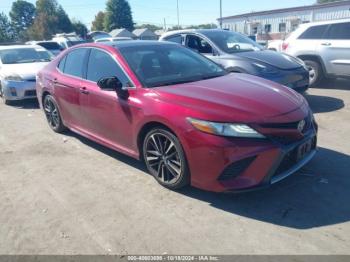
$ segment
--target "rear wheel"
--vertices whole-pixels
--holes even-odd
[[[66,130],[66,128],[63,124],[57,104],[53,96],[49,95],[46,95],[43,102],[44,111],[47,119],[48,123],[52,130],[58,133],[61,133]]]
[[[312,87],[315,86],[320,83],[320,82],[324,77],[323,71],[321,66],[318,62],[310,60],[306,60],[304,61],[306,65],[306,66],[309,71],[310,86]]]
[[[166,129],[160,128],[154,128],[146,136],[143,143],[143,157],[148,170],[161,185],[170,189],[179,189],[189,184],[190,178],[187,161],[182,147],[177,137]]]

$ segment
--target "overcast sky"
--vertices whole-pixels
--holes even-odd
[[[177,24],[176,5],[176,0],[129,0],[133,13],[134,21],[139,24],[146,23],[150,23],[162,25],[164,17],[169,27]],[[180,24],[185,25],[209,23],[211,22],[216,23],[216,20],[219,16],[219,0],[178,0],[180,9]],[[223,15],[227,16],[254,11],[268,10],[273,9],[290,7],[313,4],[315,0],[248,0],[241,1],[237,0],[223,0]],[[90,27],[96,13],[101,10],[105,10],[105,0],[57,0],[64,8],[70,17],[80,20]],[[0,0],[0,10],[8,15],[13,1],[9,0]],[[35,3],[35,0],[26,0],[30,2]]]

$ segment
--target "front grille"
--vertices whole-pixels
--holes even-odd
[[[36,96],[36,91],[34,90],[29,90],[24,92],[26,93],[23,95],[28,96]]]
[[[243,173],[250,165],[256,158],[256,156],[252,157],[251,157],[243,159],[233,163],[226,168],[223,172],[218,179],[220,181],[225,181],[230,180],[237,177]]]

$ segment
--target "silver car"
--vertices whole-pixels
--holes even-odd
[[[0,95],[5,104],[8,104],[12,101],[32,98],[36,98],[36,73],[40,70],[52,60],[52,54],[42,47],[40,46],[16,45],[11,46],[0,46]]]
[[[302,59],[308,67],[310,74],[310,84],[314,85],[320,82],[323,77],[350,77],[350,19],[344,19],[342,20],[310,23],[300,25],[298,29],[287,38],[282,45],[282,51],[288,54]]]

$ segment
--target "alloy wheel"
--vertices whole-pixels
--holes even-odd
[[[161,182],[166,185],[171,185],[176,183],[181,178],[182,174],[182,168],[183,164],[179,154],[179,151],[172,138],[162,133],[154,133],[148,137],[145,146],[145,161],[148,167],[151,172]]]
[[[314,83],[317,77],[316,69],[313,67],[309,65],[307,66],[309,73],[309,79],[311,84]]]
[[[44,110],[49,124],[53,129],[57,129],[60,125],[60,119],[57,107],[53,101],[49,98],[46,98],[44,101]]]

